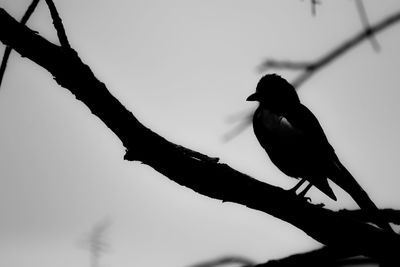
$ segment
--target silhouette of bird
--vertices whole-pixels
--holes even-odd
[[[255,93],[248,97],[246,101],[258,101],[259,105],[253,116],[253,124],[254,132],[259,142],[267,153],[270,159],[282,172],[291,177],[302,180],[291,190],[296,191],[306,181],[310,182],[307,186],[299,195],[303,197],[313,185],[332,199],[336,201],[336,196],[328,183],[329,179],[346,191],[362,209],[364,209],[372,216],[371,220],[384,229],[393,231],[389,224],[377,215],[378,209],[373,202],[355,179],[339,160],[333,148],[329,143],[323,130],[317,119],[308,108],[302,105],[294,87],[283,78],[275,74],[266,74],[258,83]]]

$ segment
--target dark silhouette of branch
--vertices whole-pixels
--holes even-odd
[[[358,255],[349,251],[343,251],[339,249],[330,247],[324,247],[309,252],[292,255],[278,260],[271,260],[265,263],[254,265],[254,267],[277,267],[300,266],[346,266],[366,264],[377,264],[376,260],[369,258],[361,257],[357,257]],[[366,222],[370,222],[370,219],[368,215],[365,211],[360,209],[352,210],[347,210],[343,209],[338,211],[338,213],[355,218],[358,220]],[[392,209],[382,209],[381,211],[383,220],[396,224],[400,224],[400,211]]]
[[[299,254],[291,255],[291,256],[276,260],[271,260],[265,263],[254,265],[254,267],[295,267],[300,266],[315,267],[328,266],[332,267],[337,266],[349,266],[357,264],[374,264],[379,263],[375,260],[370,258],[362,257],[358,256],[358,255],[347,250],[343,250],[339,248],[326,247],[322,247],[322,248],[308,252]]]
[[[364,4],[362,0],[355,0],[356,5],[359,16],[362,24],[365,30],[366,31],[370,30],[370,25],[368,17]],[[373,48],[376,52],[379,52],[380,50],[380,46],[373,33],[369,37],[370,42]]]
[[[236,264],[239,266],[253,266],[254,262],[246,258],[235,256],[231,256],[229,257],[223,257],[205,262],[195,264],[190,266],[191,267],[215,267],[220,266],[227,265],[231,266],[232,264]]]
[[[14,20],[5,10],[0,8],[0,41],[10,46],[20,54],[36,63],[51,73],[58,84],[67,89],[79,100],[83,102],[95,116],[102,120],[107,127],[116,134],[126,149],[125,160],[139,161],[150,166],[157,171],[180,185],[187,187],[200,194],[219,200],[233,202],[264,212],[281,219],[297,227],[316,240],[328,246],[374,258],[380,261],[388,260],[399,263],[398,252],[400,248],[400,237],[345,215],[307,203],[289,191],[261,182],[233,169],[226,164],[219,163],[215,159],[189,149],[184,149],[160,136],[146,127],[114,97],[110,93],[104,84],[96,78],[90,68],[82,62],[75,50],[62,48],[49,42],[38,34]]]
[[[306,266],[310,267],[331,266],[331,267],[348,266],[372,264],[377,264],[378,262],[373,259],[360,256],[356,253],[346,250],[324,246],[322,248],[303,253],[296,254],[283,258],[275,260],[271,260],[265,263],[257,264],[252,263],[252,261],[238,257],[225,257],[193,265],[190,267],[206,267],[219,266],[231,263],[236,263],[244,267],[289,267]],[[381,212],[384,219],[390,222],[398,224],[400,221],[400,210],[384,209]],[[341,210],[337,212],[359,219],[359,220],[368,222],[370,218],[363,210],[358,209],[356,210]]]
[[[294,87],[298,89],[302,84],[312,76],[325,67],[342,56],[347,52],[358,45],[362,42],[386,29],[391,26],[400,21],[400,12],[398,11],[393,14],[386,17],[379,22],[360,32],[356,34],[352,37],[335,47],[330,51],[316,60],[311,62],[299,62],[271,60],[267,60],[261,64],[259,68],[262,72],[272,67],[276,68],[297,69],[295,70],[301,69],[303,70],[301,74],[295,79],[291,82]]]
[[[51,0],[45,0],[46,3],[49,9],[53,22],[53,24],[56,30],[61,46],[67,49],[71,48],[61,19],[55,6],[53,1]]]
[[[2,61],[0,67],[0,89],[1,87],[2,81],[4,76],[7,65],[8,60],[12,50],[12,48],[8,46],[6,46],[3,56]],[[22,18],[20,22],[21,24],[25,25],[36,8],[40,0],[33,0],[26,11]]]
[[[400,225],[400,212],[399,210],[389,209],[383,209],[381,210],[380,211],[381,215],[384,220],[397,225]],[[346,216],[350,216],[357,219],[358,220],[366,222],[370,222],[370,220],[365,212],[359,209],[355,210],[350,210],[342,209],[344,210],[339,210],[338,213],[345,214]]]

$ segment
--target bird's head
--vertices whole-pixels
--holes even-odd
[[[267,74],[261,78],[257,85],[255,93],[249,96],[246,100],[249,101],[259,101],[260,105],[270,109],[277,110],[284,110],[300,102],[299,98],[296,92],[294,87],[287,81],[283,78],[276,74]]]

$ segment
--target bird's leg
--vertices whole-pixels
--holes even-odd
[[[296,192],[306,181],[306,179],[302,178],[301,179],[293,188],[289,189],[290,192],[292,192],[297,195]],[[311,203],[311,198],[307,197],[305,197],[305,195],[309,189],[310,189],[312,185],[310,183],[303,191],[298,194],[302,199],[303,197],[306,201],[310,201]]]
[[[290,191],[295,193],[304,183],[306,181],[303,177],[294,187],[289,190]]]
[[[312,198],[304,196],[306,195],[306,194],[312,186],[312,185],[310,182],[305,189],[301,192],[298,195],[298,196],[306,201],[310,202],[311,204],[311,199]],[[325,206],[325,204],[321,203],[319,204],[313,204],[316,206],[321,208]]]
[[[312,186],[312,185],[310,182],[305,189],[297,195],[300,197],[306,198],[305,197],[306,193],[307,193]]]

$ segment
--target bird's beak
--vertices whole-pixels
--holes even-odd
[[[249,96],[246,100],[247,101],[255,101],[259,100],[259,97],[257,93],[253,93],[253,94]]]

